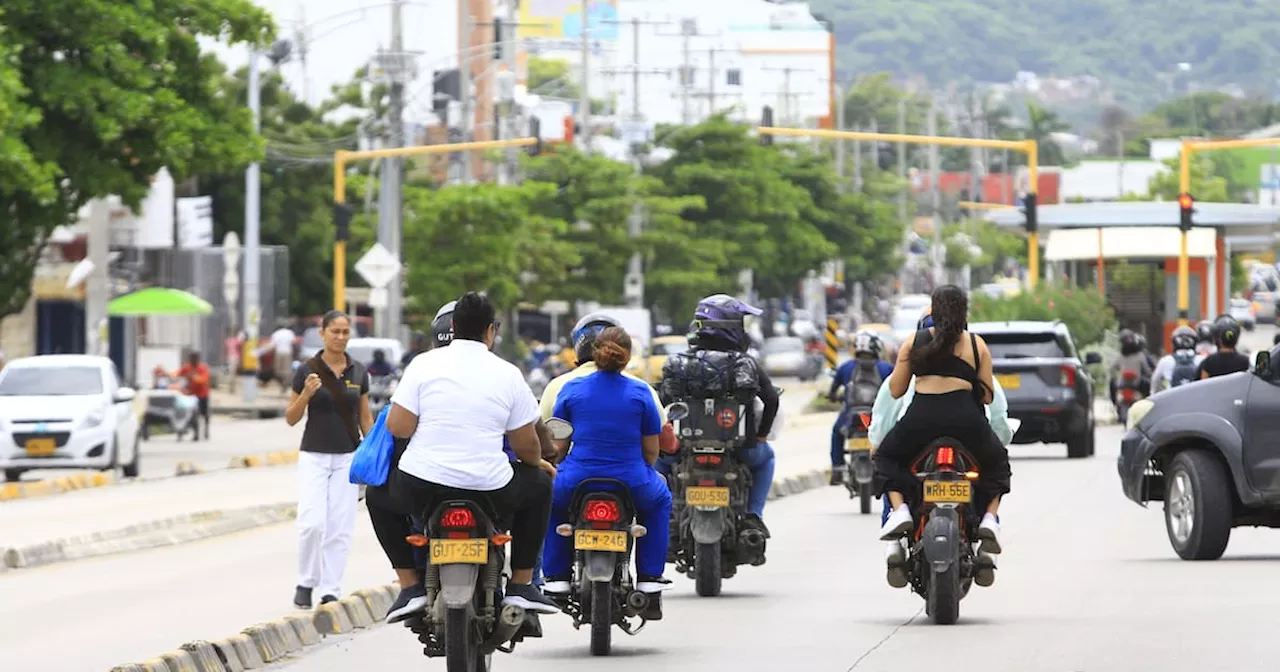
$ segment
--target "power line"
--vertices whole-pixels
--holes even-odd
[[[670,25],[671,21],[647,21],[636,19],[632,19],[628,21],[607,21],[603,23],[616,25],[628,24],[632,27],[633,37],[633,48],[632,63],[630,68],[622,69],[615,68],[605,69],[604,72],[613,74],[628,73],[632,75],[632,118],[639,120],[642,116],[640,112],[640,76],[647,75],[664,74],[670,76],[671,69],[650,69],[646,70],[640,68],[640,25]]]

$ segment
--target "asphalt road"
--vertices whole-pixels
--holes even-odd
[[[977,588],[962,602],[960,624],[936,627],[925,618],[921,598],[885,584],[881,544],[877,541],[878,517],[858,515],[842,488],[828,488],[772,503],[765,513],[773,534],[766,566],[741,570],[718,598],[696,598],[690,581],[681,577],[665,599],[667,617],[631,639],[615,629],[615,660],[603,661],[589,656],[587,631],[573,631],[566,617],[544,617],[547,638],[523,643],[513,655],[495,658],[495,670],[555,671],[608,669],[621,672],[802,669],[816,671],[878,670],[895,671],[923,665],[976,665],[991,671],[1274,670],[1274,596],[1269,590],[1280,554],[1280,534],[1268,530],[1236,529],[1226,556],[1221,561],[1195,563],[1178,560],[1167,542],[1160,508],[1143,509],[1122,498],[1115,466],[1120,428],[1099,428],[1096,458],[1066,461],[1058,447],[1024,446],[1014,449],[1014,490],[1003,511],[1005,551],[995,587]],[[282,669],[303,672],[349,669],[405,669],[442,663],[424,661],[416,638],[400,627],[389,626],[333,639]]]

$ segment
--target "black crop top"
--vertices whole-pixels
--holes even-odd
[[[976,391],[981,390],[977,368],[953,353],[948,353],[932,362],[922,370],[912,370],[913,374],[918,377],[927,376],[937,376],[955,378],[969,382]],[[927,344],[933,340],[933,335],[928,328],[916,331],[912,346],[914,350]],[[976,338],[971,332],[969,336],[976,364],[980,356],[976,346]]]

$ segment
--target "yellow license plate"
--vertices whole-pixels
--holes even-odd
[[[486,564],[488,560],[488,539],[430,539],[430,564]]]
[[[871,450],[872,446],[868,437],[852,437],[848,439],[846,446],[846,451],[849,452]]]
[[[52,438],[34,438],[25,441],[25,450],[27,455],[33,457],[41,457],[53,455],[56,450],[56,441]]]
[[[688,505],[693,506],[720,507],[728,507],[730,503],[729,489],[725,487],[687,487],[685,494],[685,498]]]
[[[966,504],[970,502],[972,498],[971,482],[965,481],[940,481],[926,480],[924,484],[924,498],[927,503],[945,503]]]
[[[626,552],[627,548],[628,536],[626,532],[622,531],[596,530],[584,530],[580,529],[575,531],[575,550]]]
[[[1002,388],[1008,390],[1019,389],[1021,385],[1021,378],[1019,374],[1006,374],[994,376]]]

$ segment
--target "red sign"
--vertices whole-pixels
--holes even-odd
[[[721,410],[717,417],[717,421],[720,426],[725,429],[731,429],[736,425],[737,419],[736,412],[726,407],[725,409]]]

